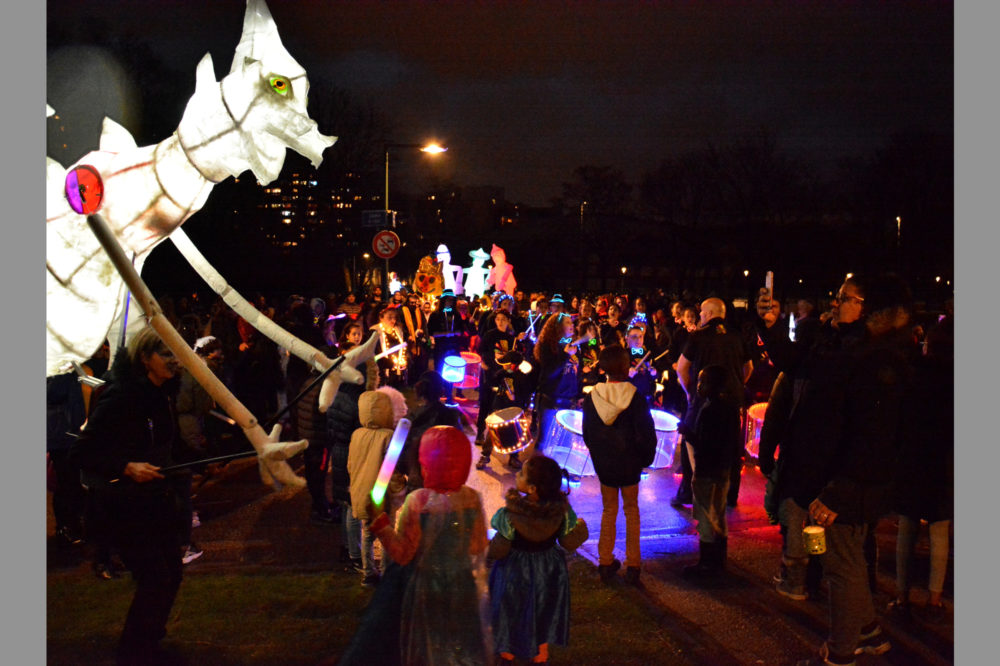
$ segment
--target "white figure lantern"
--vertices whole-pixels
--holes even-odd
[[[484,265],[485,261],[491,257],[481,248],[469,252],[469,255],[473,261],[472,265],[465,269],[465,282],[464,289],[465,295],[471,299],[481,297],[486,291],[486,280],[489,270]]]
[[[444,289],[452,289],[456,296],[463,294],[463,271],[462,267],[451,263],[451,256],[450,251],[446,245],[440,244],[437,249],[436,254],[437,258],[441,265],[444,279]]]

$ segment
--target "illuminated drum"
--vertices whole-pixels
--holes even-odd
[[[748,455],[755,459],[758,457],[760,435],[768,403],[764,402],[754,404],[748,408],[747,412],[745,432],[745,447]]]
[[[518,452],[524,449],[531,443],[531,439],[528,419],[524,414],[523,410],[517,407],[509,407],[495,412],[486,417],[485,422],[487,430],[486,434],[493,446],[494,451],[501,454],[510,454]]]
[[[443,361],[441,372],[442,378],[447,382],[456,385],[463,381],[466,371],[466,363],[465,359],[459,356],[447,356]]]
[[[571,475],[582,476],[589,476],[595,474],[589,451],[583,442],[582,429],[582,410],[557,410],[548,438],[545,441],[545,454],[553,459]]]
[[[467,389],[478,388],[479,384],[481,361],[481,356],[472,352],[460,351],[461,358],[465,361],[464,376],[460,382],[455,384],[455,388],[462,389]]]
[[[663,410],[651,409],[657,441],[656,453],[653,462],[650,466],[651,470],[671,466],[677,441],[679,417]]]

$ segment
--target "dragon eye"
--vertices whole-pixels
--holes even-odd
[[[272,89],[279,94],[286,95],[290,89],[289,81],[285,78],[280,76],[274,76],[270,78],[270,85]]]

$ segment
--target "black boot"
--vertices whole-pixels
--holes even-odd
[[[670,505],[675,508],[679,508],[685,505],[691,505],[693,502],[693,496],[691,482],[691,475],[684,473],[678,486],[675,496],[670,501]]]
[[[698,563],[684,567],[682,574],[685,578],[698,579],[707,579],[715,577],[722,569],[722,546],[721,542],[703,542],[699,541],[699,558]]]

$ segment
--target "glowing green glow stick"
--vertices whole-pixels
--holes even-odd
[[[375,483],[370,494],[373,504],[380,505],[383,499],[391,476],[394,470],[409,432],[411,421],[405,418],[401,418],[393,433]]]

